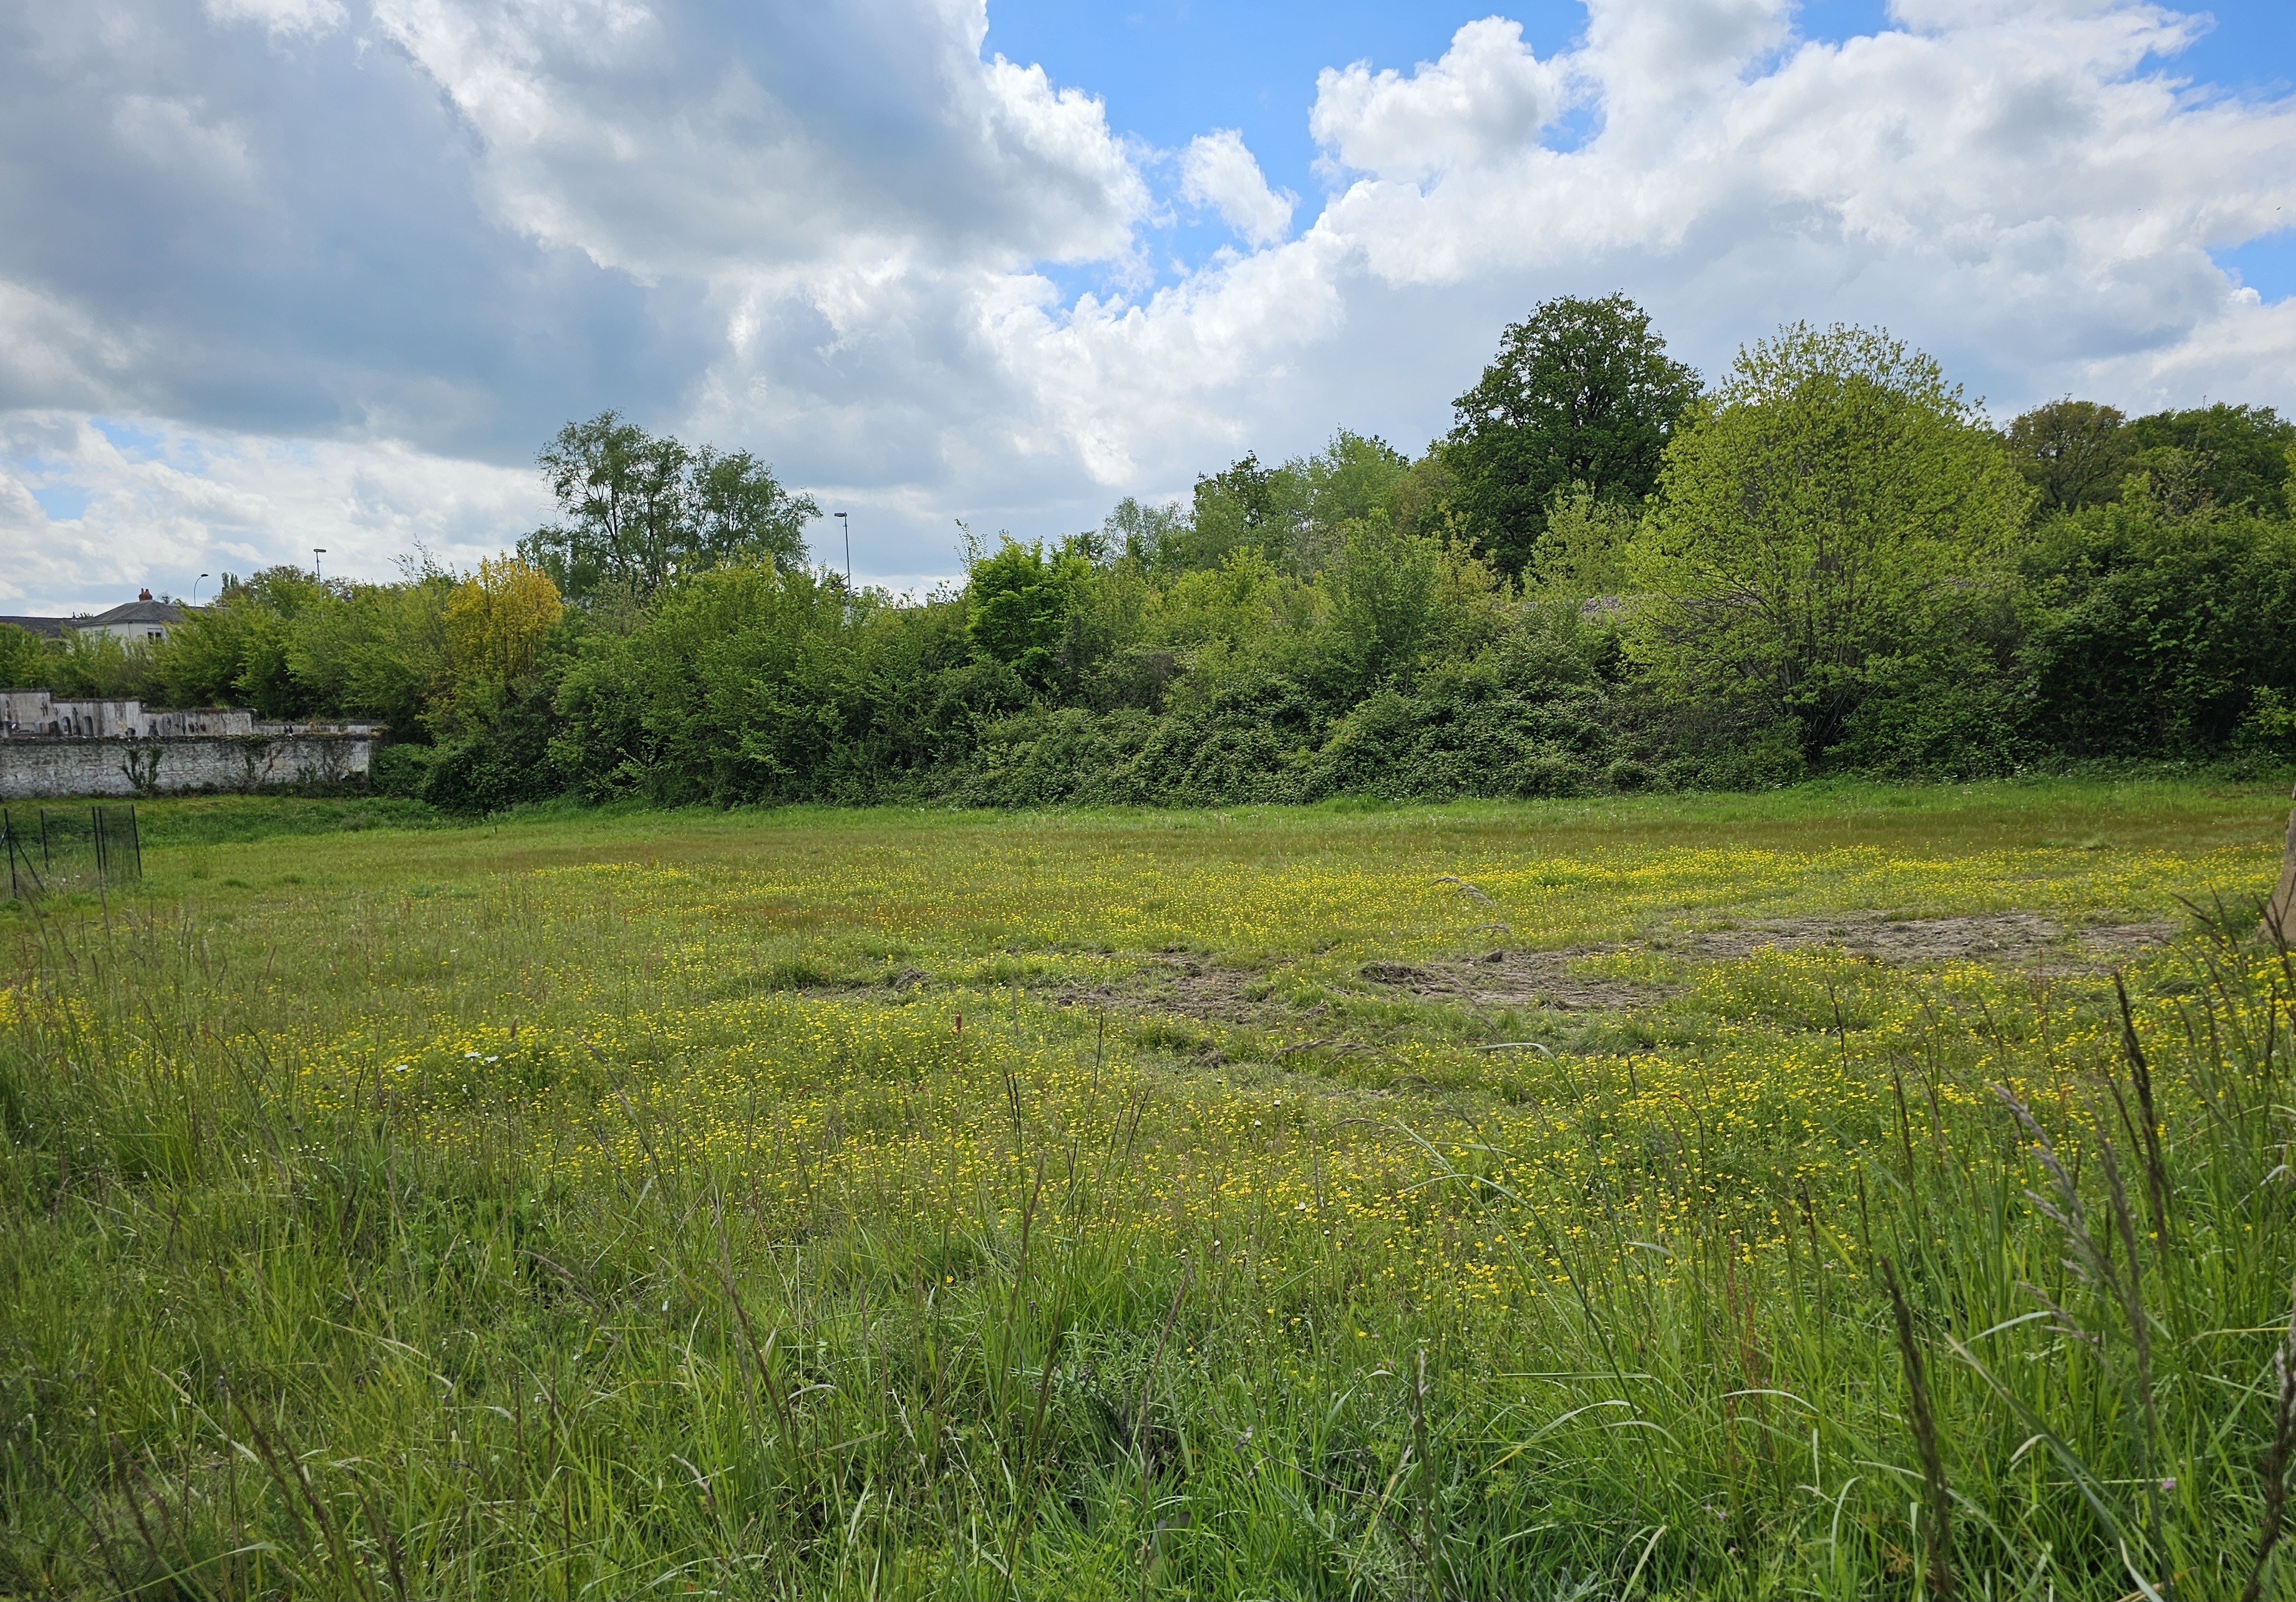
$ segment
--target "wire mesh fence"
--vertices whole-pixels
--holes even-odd
[[[6,860],[10,895],[17,900],[138,880],[142,874],[140,833],[133,805],[94,805],[84,808],[0,809],[0,853]]]

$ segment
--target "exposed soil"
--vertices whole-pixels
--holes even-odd
[[[1377,961],[1364,965],[1358,971],[1365,979],[1418,994],[1454,999],[1475,1006],[1542,1006],[1573,1011],[1619,1011],[1652,1005],[1672,993],[1674,985],[1571,975],[1566,969],[1574,958],[1623,949],[1607,944],[1539,952],[1494,951],[1479,959],[1413,964]]]
[[[1320,1007],[1300,1009],[1280,1001],[1255,999],[1252,993],[1266,986],[1268,976],[1265,970],[1208,964],[1195,959],[1162,956],[1146,961],[1115,985],[1066,985],[1047,997],[1058,1004],[1149,1009],[1176,1015],[1234,1024],[1259,1022],[1276,1016],[1290,1019],[1312,1017],[1324,1010]]]
[[[1703,931],[1665,944],[1687,955],[1708,959],[1739,958],[1759,950],[1830,945],[1886,962],[1909,964],[1972,960],[2020,967],[2047,966],[2064,971],[2109,962],[2171,937],[2177,927],[2163,921],[2079,928],[2069,943],[2065,925],[2038,913],[2013,911],[1928,919],[1904,919],[1880,912],[1859,911],[1814,918],[1765,920],[1726,929]]]
[[[1655,940],[1649,947],[1701,961],[1742,958],[1761,950],[1832,946],[1882,962],[1911,965],[1972,960],[2051,972],[2094,971],[2173,936],[2177,926],[2162,921],[2068,929],[2054,919],[2021,911],[1915,920],[1862,911],[1818,918],[1779,919]],[[1472,1005],[1537,1005],[1568,1011],[1624,1011],[1653,1005],[1678,988],[1661,984],[1573,975],[1567,970],[1575,958],[1635,948],[1619,944],[1591,944],[1540,952],[1494,951],[1477,960],[1369,962],[1357,971],[1367,981],[1414,994],[1454,998]]]
[[[2047,916],[2020,911],[1918,920],[1861,911],[1818,917],[1761,920],[1726,928],[1660,936],[1645,944],[1592,944],[1545,951],[1495,950],[1477,957],[1368,961],[1357,970],[1360,977],[1381,988],[1472,1008],[1538,1007],[1575,1013],[1626,1012],[1654,1007],[1680,987],[1668,984],[1573,974],[1568,970],[1577,958],[1646,948],[1698,961],[1742,958],[1761,950],[1832,946],[1879,961],[1909,966],[1971,960],[2046,972],[2094,972],[2174,936],[2177,926],[2164,921],[2071,929]],[[1221,965],[1188,953],[1157,953],[1114,984],[1065,985],[1046,997],[1061,1004],[1150,1011],[1230,1024],[1296,1023],[1313,1018],[1325,1008],[1298,1009],[1269,988],[1273,970]]]

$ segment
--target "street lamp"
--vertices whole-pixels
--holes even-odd
[[[849,591],[851,585],[851,571],[849,527],[849,515],[843,511],[838,511],[831,514],[840,520],[844,538],[846,576]]]
[[[198,603],[198,592],[200,584],[205,581],[210,575],[203,571],[195,580],[192,606],[195,610]]]
[[[314,569],[315,584],[322,582],[320,568],[321,565],[318,559],[326,554],[326,548],[314,548],[313,552],[315,558]]]

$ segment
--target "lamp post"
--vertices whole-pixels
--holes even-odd
[[[321,575],[321,565],[318,559],[326,554],[326,548],[314,548],[315,561],[314,566],[315,584],[323,582]]]
[[[838,511],[831,514],[840,520],[844,540],[846,576],[849,592],[851,585],[851,570],[849,529],[849,515],[843,511]]]
[[[200,584],[204,582],[210,575],[203,571],[195,580],[192,606],[193,609],[197,609],[198,601],[198,593]]]

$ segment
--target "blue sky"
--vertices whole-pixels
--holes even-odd
[[[1169,497],[1249,448],[1267,459],[1314,449],[1341,425],[1423,449],[1509,323],[1550,295],[1628,290],[1704,372],[1789,318],[1876,323],[1930,350],[1999,414],[2067,392],[2140,411],[2224,397],[2296,407],[2296,6],[2243,0],[2210,14],[2108,0],[1541,0],[1494,12],[1407,4],[1048,4],[1046,0],[758,0],[737,8],[686,0],[0,0],[0,611],[89,606],[328,549],[330,571],[381,578],[416,548],[463,565],[504,547],[547,513],[532,455],[559,424],[609,407],[691,440],[752,450],[853,519],[857,569],[905,589],[954,570],[956,520],[1033,537],[1094,525],[1119,496]]]
[[[1177,148],[1208,127],[1240,128],[1272,184],[1309,198],[1324,191],[1307,121],[1319,69],[1362,59],[1394,67],[1438,58],[1458,26],[1491,11],[1472,6],[1334,0],[1330,4],[1220,4],[1185,0],[997,0],[990,8],[987,48],[1017,61],[1039,62],[1060,82],[1084,86],[1105,99],[1111,127],[1160,148]],[[2213,22],[2196,42],[2159,63],[2194,82],[2199,94],[2277,98],[2296,88],[2296,0],[2233,0],[2205,9]],[[1839,42],[1891,26],[1882,0],[1808,0],[1794,18],[1800,38]],[[2218,252],[2218,259],[2270,299],[2296,291],[2296,242],[2284,238]],[[1505,6],[1538,54],[1550,57],[1584,31],[1587,10],[1566,0]],[[1226,241],[1215,223],[1183,211],[1169,232],[1172,254],[1193,263]],[[1071,273],[1063,282],[1087,288],[1093,275]]]

